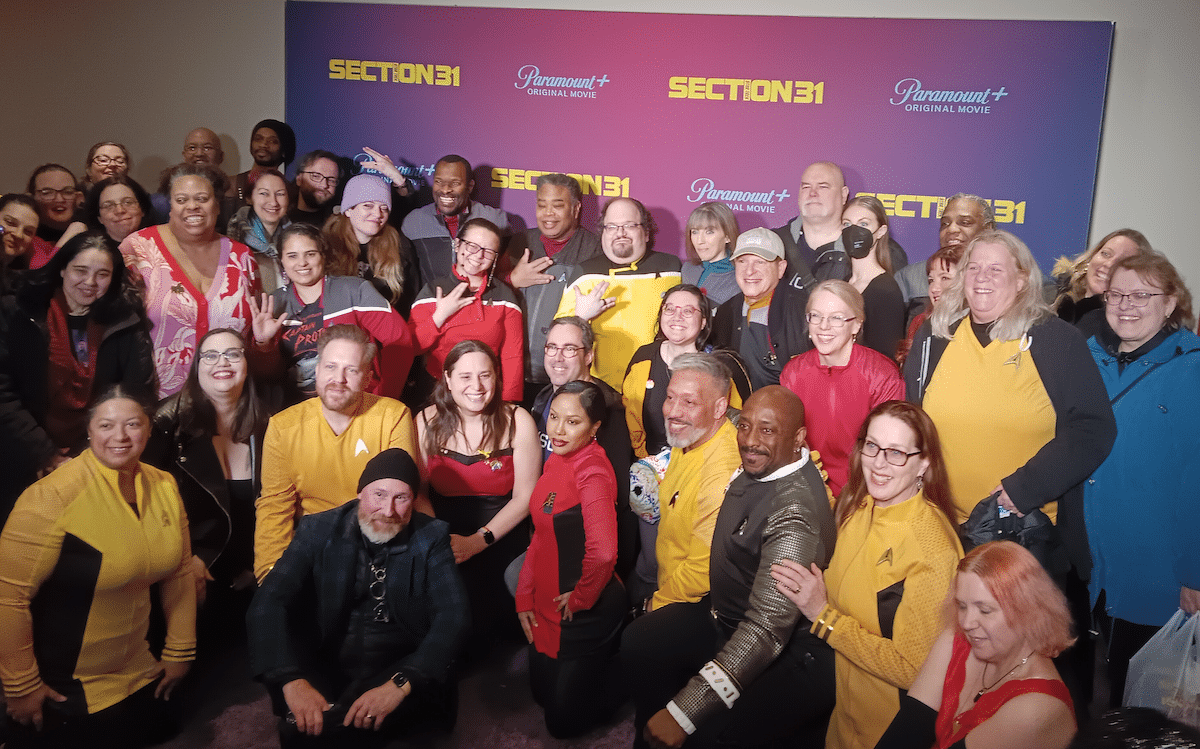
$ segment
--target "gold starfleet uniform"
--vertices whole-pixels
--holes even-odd
[[[829,602],[810,629],[835,648],[836,702],[825,745],[832,749],[873,749],[899,709],[900,690],[909,688],[943,627],[942,606],[962,554],[961,544],[950,522],[920,494],[889,507],[875,507],[870,497],[840,527],[834,553],[825,576]]]
[[[412,414],[405,405],[393,399],[365,393],[347,429],[341,435],[335,435],[323,415],[320,399],[315,397],[283,411],[271,418],[264,439],[261,495],[256,505],[255,552],[255,573],[260,583],[290,543],[300,517],[338,507],[357,497],[357,483],[366,464],[372,457],[391,447],[398,447],[413,455],[415,441]]]
[[[979,501],[989,496],[1001,480],[1023,466],[1056,435],[1057,415],[1025,339],[992,342],[986,347],[981,346],[969,323],[959,325],[935,370],[922,405],[936,425],[942,444],[952,492],[958,512],[957,523],[963,523]],[[1054,522],[1057,514],[1057,502],[1049,502],[1041,508]]]
[[[726,418],[713,437],[703,444],[689,450],[673,449],[667,471],[659,488],[660,520],[656,548],[658,567],[658,589],[652,599],[652,609],[676,602],[697,602],[710,588],[709,565],[714,528],[726,489],[734,472],[741,464],[734,426]]]
[[[164,661],[189,661],[195,658],[195,597],[187,519],[174,479],[166,472],[141,464],[132,481],[137,511],[123,497],[117,471],[103,466],[89,449],[23,492],[0,538],[0,673],[7,698],[31,695],[43,682],[68,698],[67,710],[90,715],[120,702],[152,681],[144,675],[157,664],[145,641],[151,608],[149,587],[160,581],[168,631],[162,656]]]

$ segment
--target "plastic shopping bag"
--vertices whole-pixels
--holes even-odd
[[[1154,708],[1170,718],[1200,728],[1200,615],[1189,616],[1180,609],[1147,643],[1130,661],[1123,705]]]

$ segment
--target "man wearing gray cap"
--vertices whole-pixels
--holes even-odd
[[[779,382],[780,373],[790,358],[811,347],[804,317],[811,277],[789,272],[784,256],[783,242],[777,233],[763,228],[755,228],[742,233],[738,238],[732,258],[737,282],[741,292],[721,305],[716,312],[711,341],[715,345],[738,353],[745,363],[753,390]]]
[[[420,483],[418,469],[407,451],[392,447],[375,455],[366,465],[358,482],[358,498],[334,509],[301,518],[294,539],[255,595],[247,617],[252,673],[266,684],[280,722],[281,746],[381,746],[418,721],[448,728],[453,727],[456,685],[450,668],[464,641],[469,625],[467,597],[453,557],[446,523],[413,511],[413,500]]]

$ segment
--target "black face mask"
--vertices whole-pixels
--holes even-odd
[[[861,259],[868,256],[874,244],[874,237],[871,231],[861,226],[853,224],[844,228],[841,235],[844,247],[851,258],[856,259]]]

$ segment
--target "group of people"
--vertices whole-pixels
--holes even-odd
[[[471,164],[455,154],[437,161],[427,193],[377,149],[354,176],[337,154],[314,150],[285,178],[297,141],[286,123],[264,119],[251,134],[252,169],[229,179],[217,136],[199,127],[152,196],[129,177],[130,153],[117,142],[95,145],[82,182],[60,164],[38,168],[25,193],[0,196],[6,268],[0,306],[0,435],[13,459],[0,484],[0,662],[12,747],[152,744],[171,734],[175,712],[166,701],[198,655],[245,620],[253,673],[270,692],[283,744],[381,742],[399,733],[454,725],[457,675],[506,638],[528,640],[530,688],[554,737],[581,736],[633,700],[636,746],[1067,747],[1091,700],[1090,628],[1103,632],[1112,702],[1119,705],[1129,659],[1178,608],[1200,609],[1200,560],[1188,550],[1198,522],[1183,506],[1197,452],[1187,439],[1200,363],[1189,293],[1175,269],[1139,232],[1123,229],[1056,267],[1059,282],[1047,284],[1026,244],[996,226],[987,201],[960,192],[944,204],[937,249],[924,264],[908,264],[878,199],[851,196],[838,166],[817,161],[802,172],[798,217],[781,228],[741,230],[725,203],[703,203],[687,220],[683,252],[654,250],[655,219],[637,199],[615,197],[601,208],[597,234],[581,225],[581,185],[563,173],[538,177],[536,226],[513,233],[506,212],[475,201]],[[1022,518],[1021,540],[962,546],[977,518],[987,514]],[[150,607],[152,585],[161,589],[161,615]]]

